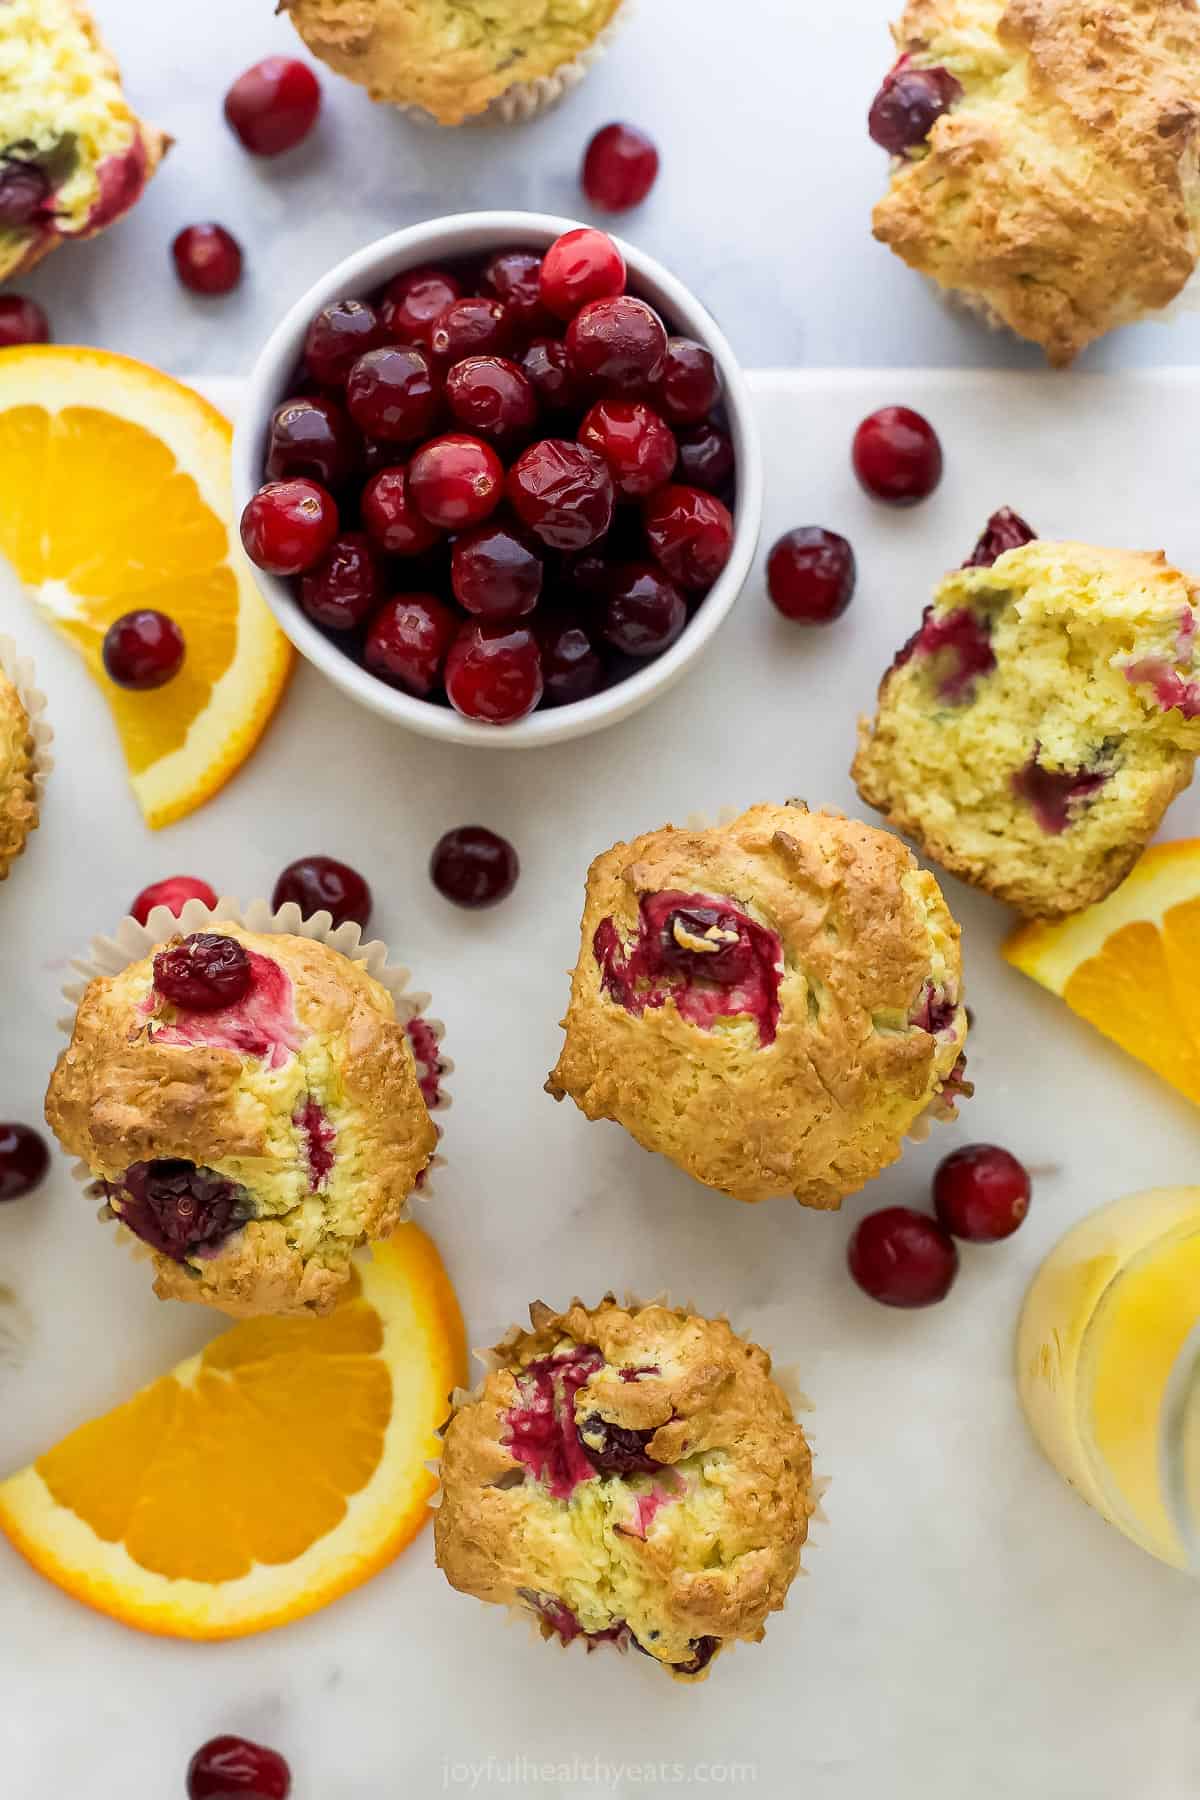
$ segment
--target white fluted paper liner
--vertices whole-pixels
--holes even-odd
[[[12,684],[28,720],[29,735],[32,747],[30,772],[35,803],[40,810],[47,777],[55,765],[51,750],[54,733],[46,714],[46,697],[37,685],[33,660],[20,653],[14,639],[0,633],[0,670]]]
[[[516,81],[494,99],[485,110],[462,121],[462,127],[524,124],[553,109],[569,93],[581,84],[591,69],[606,52],[633,12],[636,0],[624,0],[613,17],[589,46],[550,74],[531,81]],[[417,105],[401,105],[398,109],[418,123],[440,127],[440,122],[424,108]],[[459,129],[448,126],[442,129]]]

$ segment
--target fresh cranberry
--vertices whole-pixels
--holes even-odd
[[[576,617],[569,614],[549,614],[539,619],[535,627],[540,647],[544,682],[544,703],[548,706],[568,704],[586,698],[596,691],[603,675],[603,664],[587,631]]]
[[[669,647],[680,635],[687,621],[687,608],[683,594],[661,571],[648,562],[616,566],[612,573],[602,627],[604,638],[623,654],[641,657],[658,655]]]
[[[899,156],[925,142],[936,121],[962,97],[963,87],[945,67],[913,68],[905,57],[886,77],[870,109],[869,130],[872,139],[891,154]]]
[[[569,410],[580,402],[565,345],[560,339],[537,337],[529,344],[522,358],[522,368],[533,387],[540,404],[550,413]]]
[[[712,586],[728,562],[733,547],[734,523],[729,511],[719,499],[697,488],[672,484],[657,491],[644,505],[643,519],[652,554],[670,577],[687,590],[705,590]]]
[[[491,906],[506,898],[513,890],[519,877],[520,867],[517,852],[506,839],[481,826],[468,826],[449,831],[438,841],[431,856],[430,875],[434,885],[445,898],[464,908],[479,909]]]
[[[923,416],[906,407],[888,406],[868,416],[857,429],[853,445],[853,467],[860,483],[867,493],[883,502],[900,507],[912,506],[929,497],[939,485],[943,470],[943,456],[937,433]]]
[[[447,374],[445,391],[447,404],[458,423],[477,435],[506,445],[530,433],[537,420],[537,396],[527,374],[512,361],[498,356],[478,355],[456,363]]]
[[[358,300],[346,299],[330,303],[317,314],[308,327],[304,349],[304,360],[314,379],[324,387],[342,387],[356,361],[366,352],[382,347],[386,341],[386,331],[374,307]]]
[[[107,629],[102,646],[102,657],[106,673],[115,684],[128,690],[145,691],[162,687],[177,675],[185,659],[185,641],[179,626],[167,615],[152,609],[139,609],[122,615]]]
[[[1012,1235],[1024,1221],[1029,1209],[1032,1183],[1024,1166],[1007,1151],[996,1146],[979,1144],[956,1150],[941,1161],[934,1177],[933,1190],[934,1205],[941,1225],[956,1238],[982,1243],[998,1242]]]
[[[51,336],[49,321],[45,312],[38,303],[28,297],[9,295],[0,297],[0,349],[36,344],[49,343]]]
[[[530,446],[512,465],[507,478],[507,497],[523,523],[551,548],[570,551],[581,550],[603,537],[612,522],[615,494],[607,464],[594,450],[565,440],[545,439]]]
[[[214,1738],[195,1753],[189,1765],[187,1780],[187,1800],[288,1800],[291,1788],[291,1778],[287,1763],[278,1752],[242,1738],[228,1735]]]
[[[251,963],[244,947],[235,938],[212,932],[192,933],[181,942],[158,952],[153,959],[154,984],[160,995],[171,1004],[185,1010],[199,1012],[215,1011],[238,1004],[249,990],[252,977]]]
[[[364,532],[348,532],[337,537],[321,561],[303,576],[300,589],[300,604],[306,615],[319,625],[334,631],[347,631],[359,626],[381,601],[381,573],[371,541]]]
[[[668,340],[665,328],[657,314],[644,302],[626,294],[587,303],[570,322],[565,339],[571,369],[578,380],[586,384],[599,384],[628,393],[642,391],[659,380],[665,366]]]
[[[468,357],[497,354],[504,346],[506,337],[506,314],[501,302],[487,297],[477,296],[457,299],[449,304],[439,316],[429,334],[429,345],[435,357],[444,364],[454,363]]]
[[[615,243],[603,232],[590,228],[580,228],[569,231],[554,242],[544,256],[540,276],[540,296],[545,307],[559,319],[570,319],[588,302],[623,294],[626,281],[626,264]]]
[[[172,243],[172,254],[179,281],[191,291],[206,296],[220,296],[231,292],[240,282],[243,269],[243,254],[239,243],[228,230],[218,224],[209,222],[188,227],[178,233]]]
[[[33,1191],[45,1177],[49,1166],[49,1152],[43,1138],[33,1129],[21,1123],[0,1123],[0,1202],[18,1199]]]
[[[1039,825],[1049,835],[1061,835],[1074,824],[1079,812],[1105,785],[1111,777],[1112,769],[1083,767],[1058,769],[1044,767],[1040,759],[1041,747],[1039,743],[1025,765],[1010,778],[1013,792],[1030,806]]]
[[[686,483],[711,490],[721,489],[733,476],[736,464],[732,441],[727,433],[715,425],[706,422],[677,433],[679,475]]]
[[[696,341],[673,336],[668,343],[664,367],[656,391],[656,399],[665,417],[674,424],[700,424],[717,404],[721,395],[721,381],[716,362],[710,351]]]
[[[413,502],[428,522],[444,530],[457,531],[485,520],[500,502],[504,489],[504,469],[492,446],[475,437],[453,432],[426,443],[413,458],[409,468],[409,489]]]
[[[824,624],[840,617],[850,604],[856,585],[856,563],[852,548],[844,537],[817,526],[793,529],[778,540],[769,555],[767,567],[769,595],[779,612],[791,620],[808,624]]]
[[[299,60],[271,55],[246,70],[230,88],[224,102],[225,118],[247,150],[259,156],[273,156],[289,150],[306,138],[316,122],[322,96],[318,80],[309,66]]]
[[[384,327],[392,339],[403,344],[428,345],[433,328],[448,306],[461,296],[461,287],[456,278],[444,271],[432,268],[419,268],[395,277],[386,290],[380,308],[380,314]]]
[[[532,252],[513,250],[494,255],[485,267],[481,284],[482,291],[503,302],[510,329],[518,336],[525,337],[551,329],[553,321],[542,301],[540,287],[542,258]]]
[[[534,609],[541,593],[543,580],[543,562],[520,536],[502,525],[490,521],[457,537],[451,555],[451,583],[456,600],[472,615],[491,620],[507,620],[523,616]]]
[[[41,214],[45,213],[52,191],[50,180],[44,170],[35,163],[23,160],[18,156],[11,154],[0,157],[0,229],[20,229],[28,226]]]
[[[303,917],[307,918],[320,911],[330,912],[335,928],[352,921],[365,930],[372,908],[371,891],[365,879],[352,867],[327,856],[316,855],[298,859],[287,866],[278,877],[273,891],[272,906],[277,909],[290,902],[298,903]]]
[[[963,567],[990,567],[1005,553],[1036,540],[1038,534],[1011,508],[1003,507],[991,516],[984,531]]]
[[[597,132],[587,146],[582,169],[582,187],[591,204],[610,213],[624,211],[643,203],[655,183],[659,170],[659,154],[653,141],[642,131],[630,125],[613,123]]]
[[[447,654],[459,628],[460,619],[435,595],[426,593],[406,593],[388,600],[371,621],[364,647],[364,664],[374,675],[418,697],[425,697],[440,684]]]
[[[472,621],[462,626],[448,654],[445,672],[445,689],[452,706],[465,717],[498,725],[513,723],[533,711],[543,695],[543,678],[537,641],[532,631],[523,625]]]
[[[943,1300],[950,1289],[958,1271],[958,1253],[952,1239],[933,1218],[906,1207],[894,1206],[874,1213],[861,1220],[848,1242],[848,1265],[854,1281],[870,1296],[885,1305],[902,1308],[920,1308]]]
[[[440,533],[417,509],[411,495],[407,469],[403,466],[393,466],[381,470],[368,481],[361,498],[361,512],[363,523],[372,541],[387,554],[406,557],[422,554],[440,541]]]
[[[619,496],[641,500],[670,479],[677,461],[677,447],[673,434],[660,416],[642,401],[607,399],[598,401],[586,415],[579,429],[579,440],[605,459]]]
[[[242,515],[240,527],[242,545],[251,561],[266,572],[280,577],[297,575],[314,566],[329,548],[339,529],[338,507],[331,494],[321,485],[303,478],[265,484],[247,504]]]
[[[143,888],[130,907],[130,914],[142,925],[146,925],[150,912],[157,906],[165,906],[178,917],[189,899],[197,899],[209,907],[216,907],[219,897],[209,884],[198,878],[187,876],[176,876],[167,878]]]
[[[428,353],[414,346],[390,346],[366,352],[352,366],[346,383],[346,401],[351,416],[362,431],[373,438],[404,442],[416,441],[433,426],[440,400],[440,381],[436,378]]]
[[[214,1170],[182,1159],[159,1159],[130,1165],[119,1183],[104,1183],[104,1188],[123,1222],[136,1236],[160,1253],[180,1262],[198,1250],[214,1248],[241,1223],[240,1192],[234,1183]]]
[[[286,400],[274,411],[269,426],[264,474],[271,482],[304,477],[331,489],[343,486],[354,471],[357,450],[355,434],[346,413],[336,401],[320,396],[305,396]]]

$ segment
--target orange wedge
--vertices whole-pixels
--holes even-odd
[[[435,1247],[416,1225],[408,1224],[357,1267],[347,1299],[325,1319],[253,1320],[237,1325],[118,1409],[81,1427],[0,1486],[0,1528],[39,1572],[84,1603],[144,1632],[191,1639],[223,1639],[259,1632],[305,1616],[366,1581],[395,1557],[426,1523],[436,1481],[425,1465],[441,1451],[436,1432],[448,1415],[450,1391],[465,1381],[466,1353],[457,1302]]]
[[[231,532],[230,425],[197,394],[146,365],[100,350],[42,346],[7,350],[0,357],[0,550],[42,610],[81,652],[113,715],[133,788],[147,822],[154,828],[182,818],[218,790],[251,753],[279,700],[293,655],[261,597]],[[187,652],[181,673],[159,690],[132,693],[115,686],[104,672],[100,651],[105,630],[121,613],[144,607],[164,611],[183,629]]]
[[[1200,1106],[1200,838],[1149,848],[1124,884],[1102,903],[1055,924],[1033,923],[1018,930],[1003,947],[1006,960],[1067,1001],[1070,1008]]]

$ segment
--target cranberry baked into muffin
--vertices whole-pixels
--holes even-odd
[[[7,877],[11,865],[24,849],[27,837],[36,828],[39,819],[34,770],[35,746],[29,717],[15,685],[0,667],[0,882]]]
[[[427,1109],[408,1031],[396,1017],[393,997],[365,969],[323,943],[286,935],[257,934],[223,921],[170,944],[114,976],[91,980],[79,1005],[70,1045],[59,1058],[47,1094],[46,1117],[64,1148],[78,1156],[96,1176],[113,1215],[153,1251],[158,1296],[202,1302],[234,1315],[325,1312],[349,1278],[351,1253],[362,1243],[390,1235],[434,1150],[438,1134]]]
[[[1039,541],[1011,513],[997,515],[970,564],[943,580],[920,628],[883,678],[875,720],[863,720],[853,773],[862,797],[939,864],[1034,918],[1068,914],[1102,899],[1122,881],[1155,831],[1172,799],[1190,782],[1200,745],[1200,667],[1196,656],[1200,589],[1161,555]]]
[[[561,1315],[540,1304],[530,1308],[532,1330],[514,1329],[492,1354],[493,1370],[474,1395],[462,1397],[446,1432],[435,1533],[437,1562],[453,1586],[482,1600],[525,1609],[536,1617],[544,1637],[641,1650],[682,1680],[704,1677],[716,1654],[735,1640],[760,1641],[768,1614],[783,1607],[816,1506],[810,1451],[764,1350],[736,1336],[727,1322],[659,1304],[620,1306],[610,1294],[593,1310],[576,1301]]]
[[[569,1094],[589,1119],[616,1119],[646,1148],[663,1153],[698,1180],[746,1202],[792,1193],[804,1205],[830,1210],[899,1157],[906,1132],[931,1108],[952,1114],[966,1032],[958,929],[935,882],[898,840],[866,824],[792,804],[756,806],[729,824],[696,831],[666,827],[603,853],[589,870],[580,952],[565,1024],[566,1042],[547,1089],[557,1099]]]
[[[1195,270],[1200,219],[1196,134],[1200,108],[1200,10],[1192,0],[912,0],[893,32],[900,55],[870,110],[870,133],[893,157],[891,188],[874,213],[874,234],[907,262],[996,322],[1041,345],[1054,365],[1068,364],[1091,340],[1173,302]]]

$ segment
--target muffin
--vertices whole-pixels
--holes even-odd
[[[1190,782],[1200,743],[1200,685],[1196,641],[1200,589],[1160,553],[1137,553],[1078,544],[1032,541],[973,562],[943,580],[919,628],[882,679],[875,719],[862,721],[853,775],[863,798],[940,865],[1032,917],[1059,917],[1101,900],[1122,881],[1157,828],[1171,800]]]
[[[514,1329],[490,1356],[494,1366],[481,1388],[460,1402],[446,1430],[435,1532],[436,1560],[454,1588],[485,1601],[523,1609],[534,1616],[544,1637],[638,1649],[681,1679],[703,1678],[717,1653],[736,1640],[760,1642],[768,1614],[783,1607],[816,1506],[810,1450],[763,1349],[737,1336],[727,1323],[661,1304],[619,1306],[611,1293],[593,1310],[576,1301],[561,1315],[538,1303],[530,1309],[532,1330]]]
[[[997,323],[1042,346],[1052,364],[1067,365],[1091,340],[1172,303],[1195,271],[1200,208],[1195,132],[1200,114],[1200,9],[1190,0],[911,0],[893,33],[900,55],[871,108],[871,135],[893,154],[890,189],[874,213],[874,235],[908,263]]]
[[[0,666],[0,881],[7,877],[11,865],[23,852],[27,837],[38,825],[39,815],[35,783],[35,746],[31,722],[17,687]]]
[[[864,823],[790,804],[756,806],[728,824],[694,831],[666,827],[604,852],[589,869],[582,933],[560,1059],[546,1087],[556,1099],[569,1094],[589,1119],[616,1119],[645,1148],[662,1153],[699,1181],[748,1203],[791,1193],[804,1205],[828,1211],[899,1157],[906,1132],[930,1108],[952,1114],[966,1032],[959,934],[935,881],[899,841]]]
[[[482,114],[499,101],[517,99],[516,112],[528,117],[580,77],[583,67],[577,60],[594,49],[615,20],[624,0],[495,0],[485,7],[461,6],[454,0],[281,0],[279,11],[287,11],[309,49],[339,73],[367,88],[373,100],[421,108],[440,124],[452,126]]]
[[[364,1242],[389,1236],[434,1152],[438,1134],[424,1102],[410,1040],[387,989],[360,966],[322,942],[285,935],[257,934],[222,920],[88,985],[80,1002],[69,1046],[58,1060],[47,1094],[46,1116],[61,1144],[92,1171],[113,1215],[152,1251],[158,1296],[199,1302],[241,1316],[328,1311],[349,1278],[351,1253]]]
[[[124,95],[118,68],[101,39],[89,10],[78,0],[5,0],[0,10],[0,282],[28,270],[64,240],[95,235],[133,207],[167,149],[169,140],[135,116]]]

